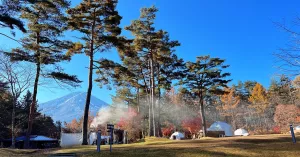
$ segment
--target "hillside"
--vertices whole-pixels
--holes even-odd
[[[71,120],[75,118],[78,119],[83,115],[85,105],[86,97],[86,92],[75,92],[65,96],[43,103],[39,105],[39,110],[43,113],[47,115],[52,117],[54,121],[60,121],[64,122],[64,121],[68,122],[73,121]],[[91,96],[90,108],[90,112],[94,115],[102,108],[106,107],[109,105],[107,103],[99,99],[94,96]]]

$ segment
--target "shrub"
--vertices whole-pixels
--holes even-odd
[[[170,137],[171,135],[175,130],[175,126],[173,124],[166,122],[165,123],[166,126],[162,128],[162,132],[164,137]]]

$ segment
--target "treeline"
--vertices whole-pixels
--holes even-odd
[[[32,93],[28,91],[17,103],[15,107],[15,112],[16,112],[14,129],[12,131],[12,117],[11,119],[12,111],[13,97],[4,85],[0,89],[0,139],[7,139],[11,138],[12,133],[14,130],[14,135],[17,137],[26,135],[27,127],[29,116],[30,105],[31,105],[33,99],[32,97]],[[52,118],[48,116],[44,115],[38,111],[36,105],[35,111],[32,135],[43,135],[49,137],[56,138],[60,138],[61,126],[61,122],[53,122]]]
[[[135,121],[123,120],[118,126],[128,128],[132,125],[140,132],[132,135],[151,136],[163,136],[163,130],[166,126],[165,121],[177,127],[183,126],[188,129],[197,124],[203,131],[205,136],[207,127],[211,121],[223,118],[236,127],[244,127],[255,130],[259,127],[266,127],[268,131],[276,121],[282,121],[272,117],[277,111],[278,104],[285,104],[296,105],[296,96],[290,102],[291,94],[286,98],[281,97],[282,81],[273,83],[274,88],[267,90],[255,82],[247,82],[228,88],[230,74],[225,70],[230,66],[225,64],[225,60],[208,56],[198,56],[194,62],[186,62],[175,54],[175,48],[181,45],[178,40],[172,40],[169,33],[165,30],[155,27],[156,14],[158,10],[155,6],[141,9],[140,17],[132,21],[130,25],[123,29],[132,33],[133,38],[129,39],[120,35],[123,30],[119,25],[122,18],[116,9],[119,0],[85,0],[70,9],[70,2],[63,0],[50,1],[18,0],[5,0],[1,6],[0,26],[12,29],[16,27],[25,33],[24,38],[17,40],[5,34],[0,34],[18,42],[20,46],[9,51],[1,51],[10,57],[12,62],[28,62],[34,64],[33,94],[28,117],[27,140],[32,133],[37,103],[38,90],[42,78],[53,79],[57,82],[76,87],[82,82],[76,76],[67,74],[58,64],[63,61],[70,61],[72,56],[78,54],[85,54],[89,57],[88,80],[88,87],[84,113],[82,121],[83,145],[87,145],[89,104],[94,80],[101,86],[106,85],[111,88],[116,88],[117,92],[113,99],[114,104],[125,104],[134,111],[131,117]],[[110,50],[116,48],[121,59],[118,63],[111,60],[96,58],[97,54]],[[62,38],[66,30],[79,32],[73,41],[67,41]],[[167,95],[174,89],[173,95],[176,99]],[[294,86],[289,85],[287,90],[293,90]],[[97,78],[92,77],[96,70]],[[193,117],[200,121],[196,124]],[[13,96],[15,102],[18,96]],[[239,118],[243,125],[239,125]],[[1,80],[9,83],[9,80]],[[12,103],[14,108],[16,103]],[[215,114],[215,118],[210,117]],[[183,120],[185,124],[181,125]],[[271,93],[275,94],[274,98]]]
[[[290,80],[287,76],[282,76],[280,79],[272,81],[270,86],[267,88],[255,81],[240,82],[230,87],[223,87],[224,93],[213,94],[208,91],[203,93],[203,98],[204,116],[206,120],[206,128],[216,121],[224,121],[232,125],[234,130],[241,128],[248,130],[250,134],[274,134],[287,133],[289,130],[289,125],[292,124],[295,126],[300,124],[300,112],[299,77],[294,80]],[[159,119],[161,125],[156,127],[161,127],[162,133],[157,136],[168,137],[174,132],[177,131],[185,132],[186,136],[191,138],[199,135],[199,131],[203,129],[202,117],[200,113],[200,100],[198,96],[194,94],[192,90],[183,86],[178,86],[164,91],[161,95],[159,103],[155,107],[157,111],[156,115]],[[139,132],[143,132],[144,135],[148,135],[148,126],[143,123],[148,123],[147,111],[141,109],[148,109],[149,104],[143,102],[138,104],[136,102],[138,95],[125,87],[117,91],[117,94],[114,98],[114,104],[125,103],[140,113],[129,119],[120,121],[116,124],[123,123],[120,127],[124,129],[130,128],[134,136],[128,137],[131,139],[136,139],[140,138]],[[139,125],[131,123],[137,120]]]

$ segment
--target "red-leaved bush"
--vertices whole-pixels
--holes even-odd
[[[195,134],[200,131],[202,127],[201,122],[201,117],[197,116],[198,117],[188,118],[183,120],[182,123],[182,128],[189,131],[191,135],[192,134]]]
[[[175,130],[175,126],[173,124],[166,122],[166,127],[163,127],[162,129],[162,133],[164,137],[170,137],[171,135]]]
[[[117,126],[121,128],[120,129],[126,130],[128,134],[128,138],[130,141],[134,141],[140,137],[141,125],[141,116],[139,115],[135,109],[130,108],[128,111],[127,115],[123,117],[122,116],[118,122],[117,121]]]
[[[281,132],[281,130],[279,126],[275,126],[274,128],[273,126],[273,133],[276,134],[280,134]]]

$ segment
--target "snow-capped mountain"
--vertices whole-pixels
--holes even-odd
[[[85,106],[86,96],[86,92],[76,92],[69,94],[60,98],[55,99],[39,105],[39,110],[43,113],[47,115],[52,117],[54,121],[69,122],[73,120],[74,118],[78,119],[83,116]],[[102,108],[106,107],[109,105],[107,103],[93,96],[91,96],[90,106],[89,108],[90,112],[94,115]]]

